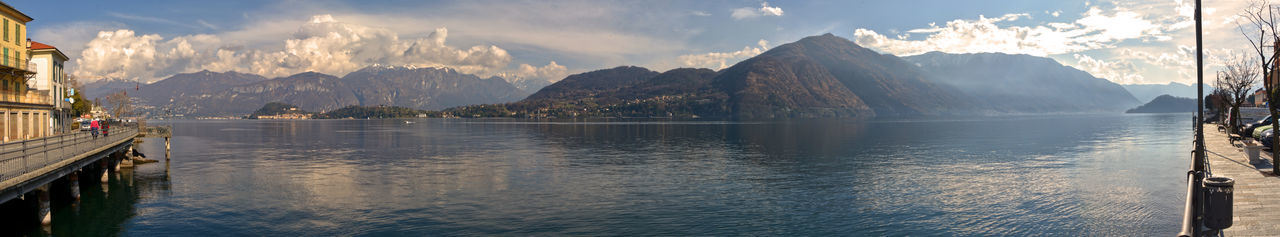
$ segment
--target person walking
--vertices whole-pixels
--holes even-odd
[[[110,124],[109,120],[105,121],[104,120],[101,124],[102,128],[102,133],[104,137],[105,137],[109,136],[109,132]]]
[[[99,129],[100,127],[99,120],[95,119],[90,122],[90,128],[92,136],[96,139],[98,135]]]

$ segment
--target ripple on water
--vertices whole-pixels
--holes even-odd
[[[121,235],[742,235],[814,236],[909,235],[972,235],[1055,236],[1091,233],[1106,235],[1161,235],[1176,232],[1181,190],[1179,186],[1190,135],[1186,116],[1055,116],[984,119],[885,121],[723,122],[618,121],[572,122],[509,120],[417,120],[409,126],[400,121],[332,120],[285,122],[176,122],[170,175],[154,170],[138,170],[135,206],[120,217],[55,222],[55,235],[90,235],[102,233],[58,227],[122,223]],[[139,146],[149,155],[164,147],[150,142]],[[81,213],[109,212],[113,210],[82,208]]]

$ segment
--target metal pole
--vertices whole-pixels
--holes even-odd
[[[1195,20],[1196,24],[1196,41],[1197,49],[1196,53],[1197,69],[1197,101],[1196,120],[1203,119],[1203,87],[1204,83],[1203,62],[1201,11],[1201,0],[1196,0]],[[1195,154],[1193,159],[1194,165],[1193,170],[1198,172],[1205,170],[1203,166],[1205,155],[1204,149],[1203,123],[1200,121],[1196,121],[1195,136]]]
[[[1180,235],[1189,234],[1192,236],[1201,236],[1202,216],[1201,209],[1202,204],[1200,192],[1200,181],[1206,169],[1204,140],[1203,131],[1203,122],[1199,120],[1203,119],[1203,101],[1204,97],[1203,93],[1204,77],[1203,67],[1202,22],[1201,0],[1195,0],[1195,7],[1196,40],[1197,82],[1197,106],[1195,126],[1195,137],[1194,141],[1195,149],[1193,156],[1192,170],[1188,174],[1189,178],[1188,183],[1187,205],[1190,210],[1187,216],[1184,216],[1183,231]]]

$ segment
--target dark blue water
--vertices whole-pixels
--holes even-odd
[[[81,204],[55,206],[53,235],[137,235],[141,236],[272,235],[295,236],[334,235],[412,236],[503,235],[780,235],[784,236],[931,235],[1166,235],[1177,233],[1190,147],[1190,115],[1088,115],[876,122],[817,120],[769,122],[732,122],[633,120],[561,121],[428,119],[414,120],[234,121],[170,121],[175,130],[171,163],[148,164],[122,174],[104,186],[86,185]],[[163,141],[150,139],[140,147],[152,158],[163,157]]]

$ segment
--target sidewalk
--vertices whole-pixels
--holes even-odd
[[[1226,236],[1275,236],[1280,235],[1280,178],[1272,173],[1271,156],[1265,150],[1257,160],[1249,160],[1240,141],[1233,144],[1229,143],[1227,134],[1214,130],[1206,129],[1205,136],[1206,156],[1210,163],[1211,172],[1217,176],[1227,176],[1235,179],[1234,194],[1234,225],[1224,231]]]

